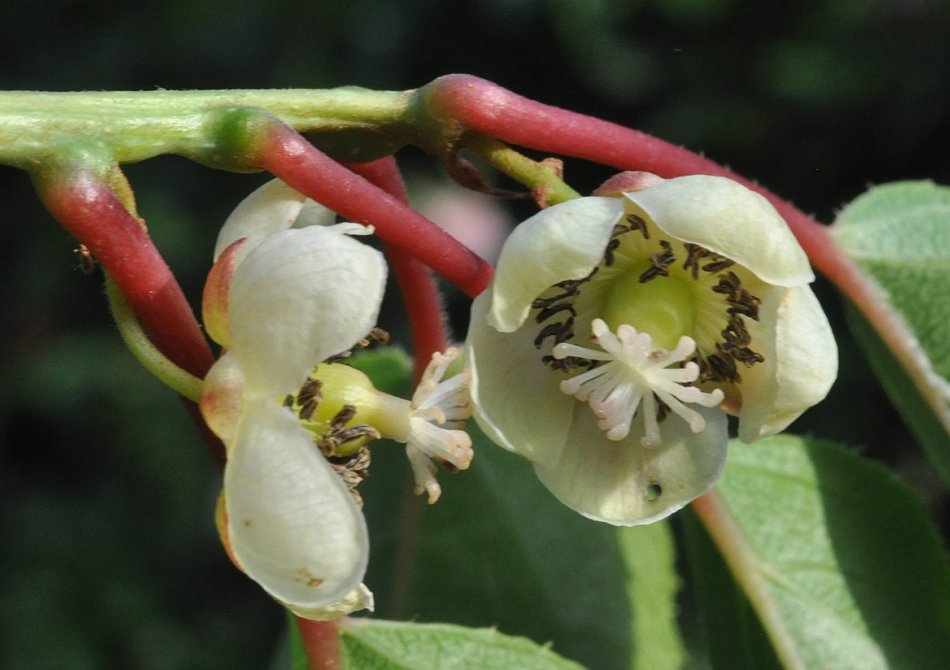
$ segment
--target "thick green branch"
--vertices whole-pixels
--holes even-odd
[[[0,163],[29,169],[36,159],[70,146],[76,141],[98,146],[120,163],[139,161],[162,154],[178,154],[200,162],[228,169],[249,169],[240,157],[220,156],[216,150],[215,136],[220,118],[236,108],[264,108],[292,127],[303,132],[346,132],[369,150],[385,154],[397,149],[406,128],[403,118],[411,92],[380,92],[354,87],[323,90],[290,89],[280,90],[101,92],[0,92]],[[383,126],[388,130],[385,137],[378,132]],[[357,160],[359,156],[342,157]]]

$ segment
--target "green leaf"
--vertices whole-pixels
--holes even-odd
[[[631,639],[635,641],[631,669],[636,670],[653,670],[681,668],[685,659],[683,641],[676,623],[677,615],[676,597],[680,584],[675,568],[676,553],[672,534],[667,523],[656,523],[648,525],[618,529],[620,550],[627,569],[627,594],[632,614]]]
[[[874,372],[891,401],[924,449],[927,455],[945,482],[950,486],[950,441],[943,426],[928,406],[920,392],[876,332],[858,311],[849,305],[845,311],[849,327],[868,358]]]
[[[687,557],[692,585],[691,594],[695,599],[700,631],[693,645],[704,652],[710,667],[732,670],[781,670],[781,666],[765,630],[748,600],[735,581],[722,556],[692,510],[688,507],[683,513]]]
[[[410,391],[411,360],[403,349],[393,346],[387,346],[375,349],[360,351],[347,360],[347,364],[360,370],[372,379],[376,388],[387,393],[402,395],[408,395]]]
[[[908,326],[919,343],[917,358],[921,367],[912,397],[905,392],[914,382],[876,336],[869,334],[861,321],[857,321],[855,332],[893,401],[940,470],[946,482],[950,483],[950,350],[950,195],[950,189],[925,181],[892,183],[875,188],[857,199],[842,211],[832,231],[835,240],[881,290],[882,296]]]
[[[476,456],[469,470],[454,474],[440,473],[443,495],[435,506],[426,505],[424,499],[411,496],[409,475],[395,476],[406,460],[401,449],[374,448],[374,472],[362,487],[372,540],[370,566],[366,582],[376,595],[378,615],[392,619],[444,621],[475,627],[497,626],[501,631],[552,644],[556,652],[592,668],[678,668],[683,652],[672,615],[677,584],[673,553],[665,523],[646,529],[619,529],[587,520],[559,503],[538,481],[529,463],[491,443],[470,423]],[[642,659],[657,659],[654,666],[643,665]]]
[[[727,466],[717,491],[692,506],[710,532],[762,620],[787,668],[905,668],[914,670],[950,667],[950,563],[919,499],[883,467],[860,458],[833,444],[779,435],[752,445],[732,443]]]
[[[352,619],[340,623],[341,639],[346,667],[355,670],[427,670],[456,668],[468,670],[496,670],[506,668],[522,670],[582,670],[580,666],[557,656],[554,652],[523,638],[507,636],[493,629],[471,629],[453,625],[406,623],[361,619]]]

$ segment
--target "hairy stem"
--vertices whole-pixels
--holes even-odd
[[[431,270],[418,260],[398,247],[386,243],[385,248],[402,295],[410,321],[414,358],[414,381],[418,383],[433,353],[445,350],[448,344],[441,296]],[[411,472],[406,472],[406,481],[399,511],[399,541],[393,563],[393,586],[387,606],[391,617],[403,617],[410,593],[411,576],[418,545],[422,510],[413,491],[414,481]],[[408,203],[408,195],[395,161],[392,157],[371,163],[351,166],[358,172],[403,201]]]
[[[471,134],[463,139],[462,146],[484,159],[501,172],[529,188],[539,206],[544,207],[580,197],[578,193],[568,186],[562,179],[560,161],[554,162],[550,159],[539,162],[530,159],[499,141],[483,135]]]
[[[142,323],[150,339],[164,355],[193,376],[203,378],[213,361],[211,351],[195,318],[174,276],[140,222],[122,204],[112,190],[92,173],[82,169],[34,175],[38,190],[47,207],[57,220],[75,237],[86,246],[114,281]]]
[[[385,248],[409,318],[414,358],[414,379],[417,383],[430,360],[433,353],[446,350],[447,336],[441,296],[433,274],[427,266],[401,248],[386,242]],[[408,205],[408,195],[397,165],[392,156],[372,162],[349,165],[353,170]]]
[[[408,253],[427,265],[472,297],[478,295],[488,284],[492,271],[491,266],[477,255],[406,204],[398,197],[387,192],[325,155],[294,130],[275,118],[266,127],[266,136],[252,141],[257,162],[297,190],[351,221],[374,226],[376,234],[387,243]],[[252,128],[248,135],[252,137],[257,133]]]
[[[123,340],[130,351],[147,371],[188,400],[197,403],[200,398],[201,379],[190,374],[167,358],[147,337],[129,303],[121,293],[112,278],[107,275],[105,283],[108,300],[112,314]]]
[[[337,625],[334,621],[316,621],[295,617],[307,662],[310,670],[343,670],[344,666]]]
[[[890,349],[945,427],[950,433],[950,418],[939,390],[932,382],[932,372],[916,338],[902,319],[884,300],[880,290],[832,240],[826,227],[764,187],[702,156],[639,131],[528,99],[479,78],[466,75],[449,75],[435,80],[415,93],[413,104],[417,115],[429,115],[428,127],[434,141],[463,142],[466,133],[479,133],[519,146],[588,160],[624,170],[648,171],[667,178],[691,174],[721,175],[739,182],[768,199],[786,221],[815,268],[829,279],[860,311]],[[448,137],[438,135],[433,128],[447,128],[453,131]]]

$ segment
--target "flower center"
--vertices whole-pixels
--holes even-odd
[[[614,280],[604,307],[603,319],[613,329],[619,328],[621,324],[635,324],[639,331],[650,333],[657,348],[674,349],[681,335],[694,332],[694,297],[691,288],[676,276],[666,276],[656,281],[643,281],[644,276],[650,277],[649,273],[654,265],[638,264]]]
[[[343,363],[323,363],[317,366],[299,391],[286,397],[283,404],[297,414],[303,426],[314,434],[314,442],[358,499],[355,487],[365,477],[369,462],[368,442],[382,437],[404,443],[416,482],[417,493],[427,492],[431,504],[437,500],[442,491],[435,478],[437,462],[449,471],[465,470],[473,457],[470,438],[464,431],[465,422],[472,414],[468,390],[471,374],[466,370],[443,380],[449,367],[459,356],[459,350],[451,349],[434,355],[410,401],[377,390],[370,379],[361,371]]]
[[[555,345],[551,354],[557,359],[572,358],[589,360],[597,366],[561,382],[561,391],[589,404],[598,419],[598,425],[610,440],[619,441],[628,436],[633,418],[640,412],[644,422],[644,436],[640,442],[646,447],[656,447],[662,443],[658,423],[667,408],[686,421],[695,434],[705,429],[705,420],[701,414],[686,404],[716,407],[723,401],[724,393],[719,388],[707,393],[692,385],[700,375],[699,366],[691,360],[678,367],[669,366],[683,363],[695,352],[695,340],[686,336],[681,337],[672,351],[654,349],[651,335],[626,324],[620,325],[614,335],[602,319],[594,319],[591,325],[593,339],[603,350],[597,350],[566,343]]]

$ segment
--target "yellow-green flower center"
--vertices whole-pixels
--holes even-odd
[[[603,315],[604,320],[614,331],[623,324],[631,324],[640,332],[649,333],[656,347],[671,350],[675,348],[680,337],[693,334],[694,324],[694,298],[692,288],[675,274],[643,283],[639,279],[650,266],[645,263],[636,265],[616,278],[608,292]]]

